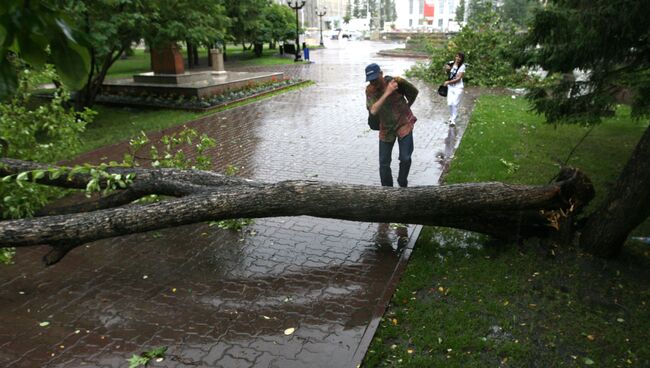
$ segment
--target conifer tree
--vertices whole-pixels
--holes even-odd
[[[536,111],[545,115],[548,121],[557,123],[570,122],[585,124],[596,124],[601,118],[614,112],[620,95],[628,95],[633,118],[647,120],[650,113],[650,34],[646,17],[650,12],[650,3],[646,0],[624,0],[617,2],[602,0],[555,0],[548,3],[546,7],[536,12],[532,26],[523,45],[522,59],[516,62],[520,65],[538,66],[549,72],[546,82],[530,90],[528,97],[532,102]],[[631,231],[650,216],[650,127],[643,135],[604,203],[589,217],[581,235],[580,242],[583,247],[595,254],[606,257],[617,255]],[[585,78],[573,78],[575,69],[584,72]]]

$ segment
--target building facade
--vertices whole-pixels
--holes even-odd
[[[460,25],[455,20],[456,14],[456,10],[461,0],[396,0],[395,3],[397,18],[394,25],[397,30],[411,30],[434,31],[446,32],[451,31],[457,31]]]
[[[457,8],[461,1],[465,1],[466,10],[470,0],[394,0],[396,13],[396,21],[385,24],[384,30],[425,31],[451,32],[458,31],[460,27],[455,18]],[[318,18],[316,10],[326,8],[326,14],[323,18],[323,28],[327,30],[347,27],[343,22],[349,2],[354,0],[306,0],[304,7],[298,13],[299,20],[302,27],[315,29],[320,27]],[[274,0],[278,4],[287,5],[287,0]],[[294,3],[302,0],[290,0]],[[356,25],[359,21],[352,22]]]
[[[331,29],[343,27],[343,18],[345,17],[348,0],[306,0],[304,7],[298,11],[298,15],[300,23],[303,28],[320,28],[320,20],[317,14],[317,9],[322,13],[323,9],[327,13],[322,17],[324,29]],[[287,0],[275,0],[276,3],[283,5],[287,5]],[[291,1],[295,4],[296,0]],[[299,2],[302,0],[297,0]]]

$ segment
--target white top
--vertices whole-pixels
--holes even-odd
[[[449,75],[451,76],[455,73],[454,77],[455,79],[457,74],[464,73],[467,66],[464,63],[459,67],[461,68],[457,68],[455,64],[450,71]],[[448,86],[454,88],[464,88],[464,86],[462,78],[459,81],[453,84],[449,84]]]

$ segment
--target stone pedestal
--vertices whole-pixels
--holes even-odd
[[[221,50],[219,49],[214,49],[210,50],[210,58],[213,71],[212,73],[215,74],[225,74],[226,72],[224,66],[223,54]]]
[[[172,44],[165,47],[157,48],[151,50],[151,64],[154,74],[182,74],[185,72],[183,58],[177,45]]]

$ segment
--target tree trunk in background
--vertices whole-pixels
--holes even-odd
[[[638,143],[605,202],[590,216],[582,232],[580,239],[580,246],[589,252],[602,257],[613,257],[620,252],[624,243],[631,232],[646,219],[650,216],[650,126],[645,132]]]
[[[192,53],[194,62],[194,66],[199,66],[199,57],[198,46],[195,45],[192,50]]]
[[[188,69],[192,69],[193,65],[193,60],[192,55],[193,57],[192,50],[193,46],[192,45],[189,41],[186,41],[186,45],[187,51],[186,49],[187,55],[187,59]]]

